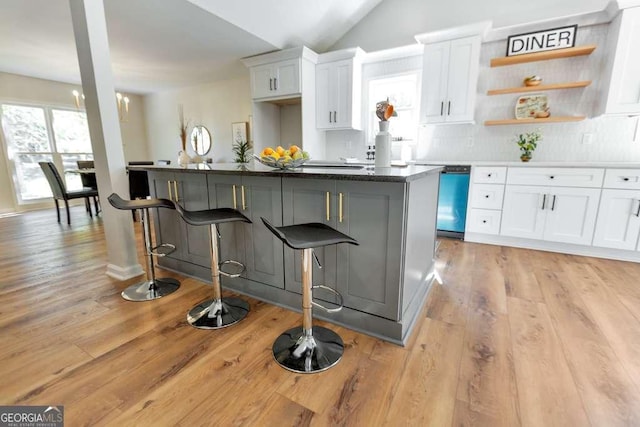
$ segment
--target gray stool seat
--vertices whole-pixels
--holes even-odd
[[[219,255],[218,240],[220,236],[217,225],[222,223],[239,222],[251,223],[251,220],[235,209],[223,208],[194,211],[185,210],[180,204],[175,203],[175,208],[186,223],[195,226],[209,226],[211,266],[213,289],[213,297],[198,304],[187,313],[187,320],[192,326],[202,329],[220,329],[235,324],[246,317],[250,309],[249,304],[241,298],[233,297],[222,297],[221,292],[220,275],[233,278],[239,276],[244,271],[245,267],[241,262],[231,260],[219,261]],[[223,265],[235,265],[241,269],[236,273],[229,273],[222,270]]]
[[[132,285],[123,290],[121,294],[124,299],[137,302],[146,301],[157,299],[172,293],[179,289],[180,283],[178,280],[171,278],[156,278],[153,257],[154,256],[163,257],[175,251],[175,245],[169,243],[165,243],[155,246],[153,244],[150,227],[149,214],[149,208],[159,208],[174,209],[174,204],[170,200],[164,199],[151,199],[129,200],[122,199],[118,194],[112,193],[108,198],[109,203],[115,208],[121,210],[142,210],[142,230],[145,247],[145,256],[147,260],[146,281]]]
[[[308,223],[288,226],[276,227],[263,218],[261,218],[266,227],[284,243],[293,249],[303,249],[314,248],[343,243],[358,245],[356,240],[322,223]]]
[[[351,237],[322,223],[309,223],[277,227],[269,223],[265,218],[261,218],[266,227],[279,239],[291,249],[302,249],[302,327],[297,327],[287,330],[278,337],[272,347],[273,357],[280,366],[288,370],[299,373],[311,373],[320,372],[328,369],[339,362],[344,352],[344,345],[340,336],[330,329],[312,325],[312,306],[318,307],[330,313],[342,310],[342,296],[332,288],[322,285],[313,286],[312,270],[313,248],[344,243],[358,245],[357,241]],[[312,301],[312,290],[316,288],[320,288],[332,292],[340,298],[339,308],[329,309]]]
[[[167,199],[140,199],[128,200],[122,199],[117,193],[112,193],[108,198],[108,200],[113,207],[120,210],[133,210],[153,208],[162,208],[175,209],[174,203]]]

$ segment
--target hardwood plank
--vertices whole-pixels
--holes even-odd
[[[531,251],[517,248],[513,248],[503,247],[502,252],[505,262],[502,269],[505,280],[505,288],[507,296],[516,297],[527,300],[541,302],[543,298],[538,282],[534,273],[535,269],[530,257]]]
[[[552,322],[544,304],[531,302],[515,298],[509,298],[510,315],[509,320],[513,342],[514,364],[517,378],[518,394],[522,425],[540,426],[557,425],[577,426],[590,425],[586,414],[579,394],[563,353],[560,342],[555,334]]]
[[[278,424],[283,426],[300,427],[311,426],[315,414],[308,409],[284,397],[278,393],[274,393],[268,399],[263,410],[258,415],[255,419],[251,420],[251,425],[262,426],[266,426],[272,424],[274,420],[278,420]]]
[[[411,351],[397,389],[394,390],[391,404],[386,416],[385,425],[394,426],[399,424],[401,419],[403,424],[426,426],[437,426],[450,425],[453,418],[458,373],[463,341],[463,329],[458,326],[429,319],[425,319],[425,325],[415,345]]]

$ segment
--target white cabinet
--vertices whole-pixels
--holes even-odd
[[[507,167],[492,166],[486,167],[488,166],[477,167],[473,166],[473,183],[498,184],[504,184],[506,180],[507,171]]]
[[[609,115],[635,115],[640,114],[640,56],[638,52],[640,48],[640,7],[633,7],[620,11],[609,26],[607,43],[605,52],[608,57],[603,63],[602,77],[600,89],[599,103],[597,107],[596,115],[602,114]]]
[[[633,250],[637,248],[638,237],[640,233],[640,191],[632,190],[604,189],[602,194],[593,243],[594,246],[609,248],[628,250]]]
[[[316,125],[318,129],[361,129],[361,62],[356,58],[352,58],[316,64]],[[320,62],[323,56],[320,55]]]
[[[300,59],[291,59],[284,61],[255,66],[250,68],[250,73],[252,98],[257,100],[267,98],[277,98],[300,95],[301,91],[300,78]]]
[[[473,117],[478,75],[481,36],[471,36],[458,39],[425,45],[423,61],[422,96],[420,122],[425,123],[472,122]]]
[[[504,205],[502,214],[501,235],[507,236],[586,245],[590,244],[593,235],[600,193],[600,188],[577,188],[507,185],[505,192]]]
[[[495,166],[483,167],[474,167],[472,169],[472,181],[469,194],[469,207],[467,215],[466,231],[474,233],[491,234],[495,235],[499,234],[502,208],[507,168]]]

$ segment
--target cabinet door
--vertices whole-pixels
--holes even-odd
[[[174,191],[173,197],[176,202],[183,206],[186,210],[193,211],[204,210],[209,209],[209,203],[207,187],[207,176],[203,174],[175,173],[177,184],[177,192]],[[210,240],[208,232],[203,229],[207,227],[189,225],[180,218],[180,222],[182,238],[182,259],[191,263],[205,267],[211,266],[210,249]]]
[[[637,53],[640,48],[640,6],[623,10],[612,22],[609,27],[610,37],[618,36],[607,45],[612,49],[607,54],[611,56],[607,62],[605,76],[609,77],[608,88],[606,95],[606,104],[604,113],[617,115],[619,114],[640,114],[640,57]]]
[[[444,42],[427,45],[425,46],[423,60],[424,58],[423,68],[421,110],[421,123],[435,123],[444,122],[445,118],[445,102],[447,95],[447,82],[449,58],[450,42]]]
[[[329,180],[283,178],[282,183],[283,211],[283,224],[287,225],[314,222],[324,223],[335,228],[335,216],[336,212],[335,199],[335,181]],[[321,284],[335,288],[336,278],[336,245],[314,250],[322,266],[321,269],[313,262],[313,284]],[[285,290],[301,293],[301,250],[293,250],[285,245],[284,250],[285,280]],[[320,291],[314,292],[314,298],[323,299],[333,301],[333,297]],[[329,197],[327,204],[327,193]]]
[[[155,208],[155,215],[154,225],[155,233],[155,245],[163,243],[169,243],[176,246],[176,250],[166,257],[183,260],[183,243],[181,231],[182,225],[182,220],[179,215],[175,210],[162,208]],[[173,189],[174,174],[167,172],[148,172],[150,191],[150,195],[155,198],[173,199],[174,187]],[[158,258],[158,263],[162,265],[162,258]]]
[[[449,57],[446,111],[446,122],[472,121],[474,116],[474,111],[478,73],[480,48],[480,40],[478,36],[472,36],[451,41]]]
[[[590,245],[592,241],[601,189],[580,188],[552,187],[548,191],[547,215],[545,226],[544,239],[550,241],[578,244]]]
[[[331,92],[334,88],[331,77],[331,63],[321,64],[316,66],[316,127],[320,129],[328,129],[333,127],[333,110],[330,99],[331,101],[334,96]]]
[[[213,175],[209,174],[207,177],[208,181],[208,191],[211,208],[230,208],[239,209],[241,201],[240,186],[241,188],[241,177],[234,175]],[[245,228],[242,223],[238,222],[218,224],[218,229],[220,234],[219,245],[219,260],[233,260],[238,261],[246,265],[246,260],[244,246],[244,236]],[[223,277],[223,283],[227,279]]]
[[[336,246],[338,267],[337,286],[344,299],[345,306],[375,314],[389,319],[398,320],[398,304],[402,249],[404,183],[378,183],[347,181],[337,181],[336,188],[338,199],[337,229],[357,240],[360,246],[341,244]],[[384,264],[376,263],[372,260],[385,260]]]
[[[294,59],[276,63],[274,66],[274,71],[273,76],[275,80],[273,83],[274,91],[273,95],[277,96],[296,95],[301,93],[300,80],[300,59]]]
[[[252,99],[258,99],[274,96],[273,81],[273,64],[267,64],[265,65],[251,67],[250,71],[251,83]]]
[[[353,77],[353,62],[350,60],[339,61],[333,64],[333,84],[335,89],[332,93],[334,97],[334,106],[333,127],[340,128],[352,128],[352,99],[353,89],[352,85]]]
[[[640,191],[626,190],[620,190],[604,189],[602,193],[593,242],[593,246],[629,250],[635,250],[640,232]]]
[[[500,235],[536,239],[542,239],[544,235],[544,227],[546,212],[544,209],[549,202],[545,196],[548,192],[548,187],[528,186],[506,186],[504,198],[504,205],[502,214],[501,229]]]
[[[242,181],[239,210],[251,220],[252,224],[242,224],[245,231],[244,236],[245,262],[246,270],[243,277],[279,288],[284,288],[284,278],[283,243],[272,234],[264,225],[260,218],[263,217],[276,226],[282,225],[282,207],[281,178],[272,177],[243,177]]]

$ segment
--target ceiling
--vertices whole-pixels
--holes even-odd
[[[109,38],[111,59],[117,89],[134,93],[149,93],[206,82],[231,78],[246,71],[239,58],[303,44],[319,52],[325,51],[383,0],[334,0],[312,1],[288,0],[238,0],[230,1],[208,0],[104,0]],[[0,71],[65,82],[79,84],[80,78],[68,0],[1,0],[0,5]]]

